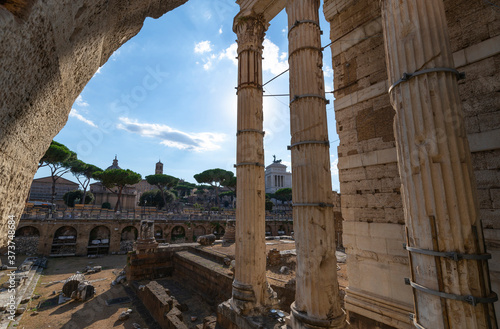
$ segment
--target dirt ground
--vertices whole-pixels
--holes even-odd
[[[39,329],[44,328],[61,329],[82,329],[86,328],[93,329],[116,328],[134,329],[133,323],[138,323],[142,329],[147,327],[137,312],[133,312],[128,320],[117,321],[120,314],[130,308],[134,309],[131,302],[106,306],[106,300],[128,296],[122,285],[111,286],[111,282],[115,279],[117,274],[121,271],[126,263],[126,255],[118,255],[92,259],[83,257],[49,258],[48,268],[44,270],[33,295],[42,295],[39,299],[29,301],[27,310],[16,328],[27,329]],[[96,294],[94,298],[86,302],[70,301],[60,305],[57,304],[59,293],[64,283],[58,281],[66,279],[78,270],[82,271],[87,265],[92,266],[102,265],[103,271],[85,276],[88,281],[103,279],[92,283],[96,289]],[[55,290],[56,295],[52,294]]]

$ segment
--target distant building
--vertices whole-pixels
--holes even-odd
[[[115,169],[122,169],[118,166],[118,162],[117,157],[115,154],[115,159],[113,160],[112,165],[107,168],[106,169],[106,170]]]
[[[109,202],[112,210],[115,207],[118,197],[117,193],[119,188],[115,188],[111,189],[116,193],[113,193],[105,187],[99,182],[90,185],[90,190],[94,195],[95,199],[94,204],[101,207],[104,202]],[[127,186],[123,188],[122,193],[120,200],[121,205],[121,209],[126,210],[131,210],[135,209],[136,205],[136,196],[137,192],[133,186],[131,187]]]
[[[99,182],[90,185],[90,190],[94,195],[95,198],[94,203],[95,205],[102,206],[103,203],[110,202],[112,210],[116,204],[118,197],[117,193],[118,188],[113,188],[114,193],[109,190]],[[121,205],[121,209],[126,210],[133,210],[136,206],[136,198],[137,194],[136,190],[134,186],[128,186],[122,189],[122,194],[120,200]],[[121,169],[118,164],[118,160],[115,154],[115,158],[112,163],[106,170],[115,169]]]
[[[163,174],[163,164],[160,160],[158,163],[156,163],[155,173],[156,175]]]
[[[29,201],[50,201],[52,197],[52,180],[51,176],[35,179],[34,179],[31,186],[29,198]],[[63,204],[62,200],[65,193],[79,189],[79,184],[76,183],[61,177],[59,177],[56,182],[55,189],[55,199],[56,203]]]
[[[132,186],[135,188],[136,192],[136,205],[138,205],[140,200],[140,198],[144,192],[146,192],[159,189],[157,187],[148,183],[146,179],[142,179],[140,182]],[[158,175],[163,174],[163,163],[160,161],[158,161],[155,166],[155,175]]]
[[[276,156],[274,156],[274,160],[272,164],[266,167],[265,172],[265,193],[274,193],[278,190],[284,188],[292,188],[292,173],[287,171],[287,166],[282,164],[282,160],[276,160]]]

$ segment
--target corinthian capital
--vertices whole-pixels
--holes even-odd
[[[235,20],[234,31],[238,37],[238,53],[244,50],[252,49],[255,50],[262,50],[262,46],[264,39],[265,33],[269,24],[265,21],[261,15],[254,15],[250,16],[237,17]]]

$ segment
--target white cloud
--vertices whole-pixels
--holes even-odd
[[[263,63],[263,70],[268,71],[275,75],[279,74],[288,69],[287,54],[286,52],[281,52],[278,46],[268,39],[266,38],[263,43],[264,48],[263,55],[264,58]]]
[[[324,69],[323,70],[324,72],[324,76],[329,78],[333,78],[333,69],[328,65],[324,65]]]
[[[222,34],[223,32],[222,26],[220,27],[218,32],[220,33],[218,34]]]
[[[273,43],[273,42],[266,38],[263,43],[264,48],[263,53],[264,60],[263,61],[263,70],[268,71],[276,75],[288,69],[287,52],[281,52],[278,46]],[[238,65],[237,54],[237,43],[232,44],[218,55],[219,60],[228,59],[232,61],[234,65]]]
[[[211,60],[207,60],[204,64],[203,66],[204,70],[209,70],[212,66],[212,62]]]
[[[268,71],[276,75],[288,69],[288,56],[287,52],[281,52],[278,46],[268,39],[265,39],[263,43],[264,48],[263,53],[264,60],[263,61],[263,70]],[[221,51],[218,55],[212,54],[203,60],[203,68],[208,71],[216,62],[216,60],[220,61],[226,59],[230,60],[236,67],[238,65],[237,54],[237,50],[238,46],[237,43],[233,43],[227,48]],[[195,52],[204,53],[203,49],[211,48],[210,41],[204,41],[197,44],[195,48]],[[201,44],[203,43],[209,43],[207,44]]]
[[[143,137],[147,137],[159,139],[163,145],[183,150],[190,150],[199,152],[204,151],[210,151],[220,149],[220,143],[226,139],[226,135],[221,133],[212,133],[208,132],[196,133],[189,133],[180,131],[163,124],[139,123],[141,122],[124,117],[118,119],[122,122],[118,124],[117,128],[127,131],[131,133],[135,133]]]
[[[209,41],[202,41],[196,44],[195,45],[194,52],[197,53],[203,54],[204,53],[212,51],[211,42]]]
[[[219,59],[221,60],[225,58],[230,60],[234,63],[233,64],[237,66],[238,64],[238,60],[236,59],[237,55],[237,47],[238,47],[236,43],[233,43],[233,44],[224,50],[219,54]]]
[[[121,54],[121,50],[117,50],[111,55],[110,59],[114,61],[116,61],[119,55]]]
[[[336,158],[331,164],[331,170],[332,176],[337,176],[339,175],[339,171],[337,165],[338,167],[338,158]]]
[[[80,114],[78,112],[76,109],[72,109],[69,114],[69,117],[73,117],[95,128],[97,128],[97,125],[93,122],[91,120],[87,119]]]
[[[89,105],[83,98],[81,95],[79,95],[76,100],[75,103],[77,106],[84,107],[88,107]]]

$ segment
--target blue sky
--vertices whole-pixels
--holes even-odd
[[[134,170],[144,176],[154,173],[155,164],[160,158],[164,165],[164,173],[195,183],[193,175],[210,168],[221,168],[234,171],[236,148],[236,99],[237,68],[235,35],[232,31],[232,22],[239,8],[233,0],[192,0],[158,19],[147,19],[140,33],[116,51],[92,78],[74,104],[66,125],[54,139],[76,152],[81,160],[105,168],[110,166],[116,153],[121,168]],[[266,165],[271,163],[274,155],[290,168],[290,151],[286,150],[290,142],[288,97],[264,97],[265,158]],[[266,34],[263,65],[265,82],[287,69],[287,18],[284,10],[272,22]],[[333,189],[338,191],[337,155],[338,137],[336,133],[332,97],[329,93],[330,103],[327,108],[331,146],[332,177]],[[288,73],[265,86],[265,94],[288,94]],[[328,47],[324,53],[324,63],[326,90],[330,91],[334,87],[330,52]],[[327,23],[322,17],[323,45],[329,44]],[[48,170],[41,168],[35,178],[49,175]],[[65,174],[65,178],[75,180],[71,174]]]

